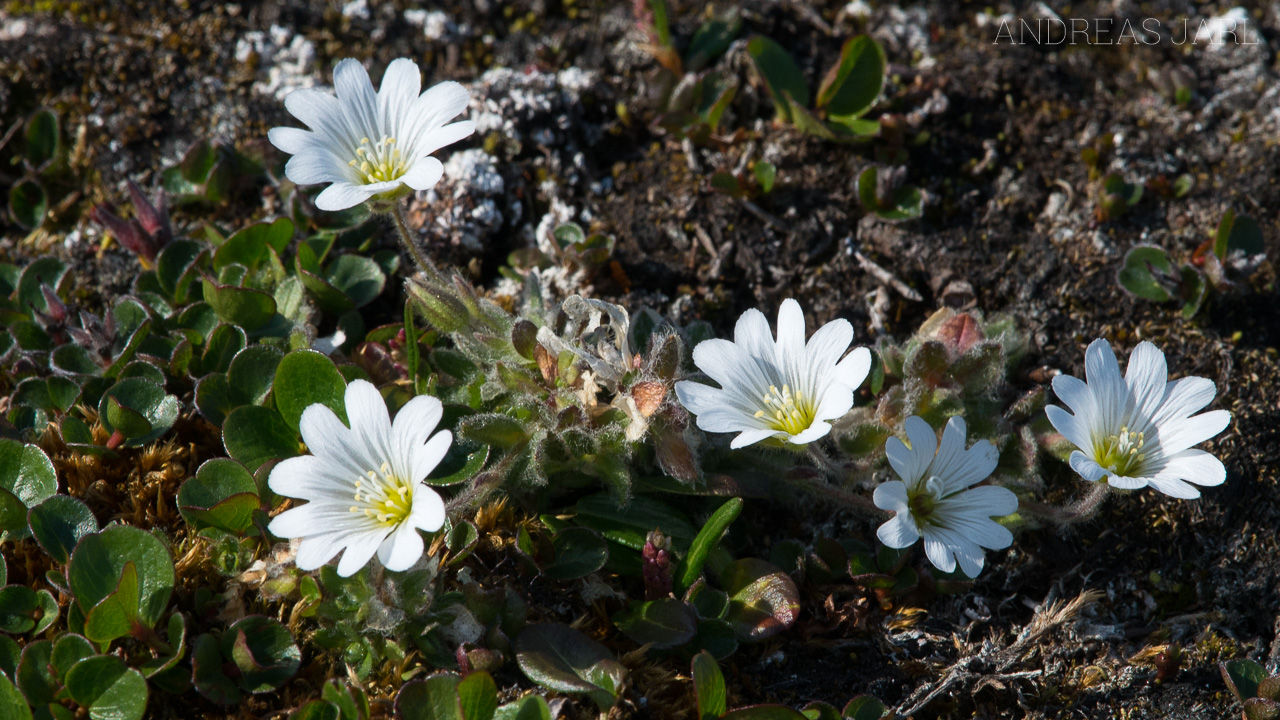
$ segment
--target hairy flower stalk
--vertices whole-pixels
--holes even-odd
[[[345,401],[350,430],[325,405],[313,404],[304,411],[300,425],[301,434],[313,454],[284,460],[273,469],[268,484],[279,495],[306,500],[307,504],[287,510],[272,520],[267,530],[283,538],[302,538],[296,561],[300,570],[318,569],[345,548],[337,570],[341,576],[351,576],[376,554],[387,570],[406,571],[421,557],[425,544],[418,530],[434,531],[443,526],[446,511],[440,495],[421,482],[442,459],[453,441],[449,430],[430,436],[442,416],[442,404],[434,397],[420,396],[405,404],[392,424],[381,396],[371,383],[358,379],[347,386]]]
[[[1055,406],[1046,407],[1046,414],[1055,428],[1079,449],[1072,451],[1068,463],[1084,479],[1123,489],[1136,489],[1148,486],[1176,498],[1198,498],[1201,492],[1193,485],[1214,486],[1225,481],[1226,469],[1216,457],[1191,447],[1215,436],[1230,424],[1230,412],[1221,409],[1194,415],[1213,400],[1217,389],[1212,381],[1195,376],[1168,382],[1166,359],[1161,351],[1149,342],[1140,343],[1131,354],[1125,376],[1121,376],[1115,356],[1108,342],[1098,338],[1086,349],[1086,382],[1065,375],[1054,378],[1053,391],[1074,413]]]
[[[1018,509],[1018,499],[1009,489],[993,486],[971,487],[989,477],[998,463],[998,452],[988,441],[982,440],[965,450],[966,426],[963,418],[953,417],[947,422],[940,445],[932,427],[920,417],[912,416],[905,421],[905,428],[910,447],[897,438],[889,438],[885,448],[889,462],[901,480],[882,483],[874,492],[873,499],[877,507],[896,514],[878,529],[877,536],[887,546],[900,549],[909,547],[923,537],[927,557],[933,565],[944,572],[953,572],[958,565],[965,575],[976,578],[985,563],[982,548],[1003,549],[1013,543],[1010,531],[989,518],[1011,514]]]
[[[845,355],[853,337],[852,326],[843,318],[825,324],[805,343],[805,321],[798,302],[789,298],[780,306],[776,341],[763,314],[754,308],[743,314],[736,325],[734,342],[715,338],[701,343],[694,349],[693,360],[699,369],[720,384],[720,388],[690,381],[679,381],[675,387],[679,401],[697,417],[697,425],[707,432],[738,432],[730,447],[737,449],[772,437],[797,445],[809,444],[831,432],[830,421],[843,416],[852,408],[854,391],[865,379],[870,369],[871,351],[860,347]]]
[[[421,92],[421,76],[417,64],[406,58],[395,59],[388,67],[376,94],[366,70],[358,61],[348,58],[339,62],[334,71],[335,95],[311,89],[300,89],[285,97],[286,108],[311,130],[286,127],[272,128],[267,137],[277,148],[294,156],[286,163],[286,177],[300,185],[331,183],[315,198],[317,208],[334,212],[368,202],[374,210],[393,211],[399,235],[420,267],[430,269],[405,225],[399,200],[412,191],[431,189],[443,176],[443,164],[430,154],[475,132],[474,121],[448,122],[466,110],[469,98],[465,89],[457,82],[444,82]]]

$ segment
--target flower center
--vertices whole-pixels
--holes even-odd
[[[412,500],[412,489],[409,484],[393,473],[388,463],[384,462],[378,472],[370,471],[363,477],[355,482],[355,500],[360,504],[351,506],[350,511],[354,513],[361,513],[381,524],[393,527],[397,526],[407,518],[411,512]]]
[[[908,490],[908,506],[918,528],[922,528],[927,525],[934,525],[939,524],[931,517],[941,497],[943,489],[942,481],[936,476],[931,476],[925,483],[912,490]]]
[[[803,395],[798,391],[793,394],[789,386],[784,384],[780,393],[776,386],[770,386],[769,392],[765,393],[762,399],[763,408],[755,413],[753,417],[765,419],[775,429],[785,432],[790,435],[798,435],[812,424],[814,413],[812,403],[806,401]]]
[[[385,136],[372,146],[368,137],[363,138],[355,152],[356,158],[350,161],[349,165],[356,168],[362,181],[366,184],[371,184],[391,181],[403,175],[407,169],[401,155],[400,149],[395,146],[397,140],[393,137]]]
[[[1141,451],[1145,443],[1145,432],[1131,433],[1125,425],[1118,435],[1112,435],[1101,442],[1095,444],[1095,453],[1096,462],[1109,471],[1121,476],[1130,477],[1140,469],[1147,455]]]

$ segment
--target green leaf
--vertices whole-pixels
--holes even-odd
[[[753,172],[762,192],[767,194],[772,191],[776,178],[777,173],[776,168],[772,163],[763,160],[755,163],[753,168]]]
[[[1245,701],[1242,706],[1244,720],[1280,720],[1280,703],[1273,700],[1262,698],[1252,698]]]
[[[205,527],[213,527],[238,535],[243,534],[252,524],[253,511],[260,507],[256,484],[252,475],[238,462],[225,458],[216,458],[207,461],[200,466],[195,476],[184,483],[179,490],[177,499],[180,511],[186,521],[198,529]]]
[[[826,110],[831,115],[854,119],[869,111],[880,94],[883,85],[886,63],[884,49],[873,39],[865,34],[846,41],[842,48],[839,62],[833,66],[824,78],[818,92],[816,103],[817,108]]]
[[[807,106],[809,102],[809,91],[802,72],[788,52],[780,45],[768,37],[757,35],[748,42],[747,50],[754,62],[757,71],[772,95],[778,120],[792,123],[791,103],[788,96],[800,106]]]
[[[395,702],[396,719],[401,720],[471,720],[469,716],[465,716],[457,688],[459,684],[459,677],[451,673],[440,673],[422,680],[418,680],[405,684],[397,694]]]
[[[346,423],[345,400],[346,383],[333,361],[322,353],[307,349],[292,351],[280,361],[275,373],[273,387],[275,402],[288,427],[296,431],[299,427],[301,417],[306,408],[313,404],[321,404],[329,408]]]
[[[1263,234],[1260,227],[1254,219],[1246,215],[1238,215],[1232,210],[1228,210],[1224,215],[1218,227],[1212,252],[1221,260],[1225,261],[1232,250],[1239,250],[1250,256],[1265,253]]]
[[[527,426],[513,418],[499,413],[486,413],[468,416],[458,424],[458,434],[460,438],[475,443],[495,446],[507,450],[528,441]]]
[[[203,417],[215,426],[222,426],[227,415],[234,409],[242,404],[233,399],[233,394],[226,375],[222,373],[212,373],[205,376],[198,381],[195,388],[195,406]]]
[[[86,615],[85,636],[97,643],[104,644],[116,639],[130,634],[139,620],[138,616],[140,600],[139,594],[140,590],[135,563],[126,561],[115,591],[94,606]]]
[[[29,308],[42,312],[48,312],[48,306],[40,286],[47,285],[60,295],[69,277],[69,266],[52,255],[35,259],[23,269],[17,285],[17,301],[20,309],[25,312]]]
[[[627,609],[614,616],[613,623],[626,635],[637,643],[663,649],[682,646],[694,638],[697,630],[697,617],[689,606],[677,598],[669,597],[647,602],[632,602]]]
[[[263,404],[272,388],[278,367],[285,354],[281,350],[267,345],[255,345],[241,350],[233,359],[227,372],[227,380],[232,397],[239,404],[248,404],[259,405]]]
[[[28,536],[28,510],[52,496],[57,491],[57,480],[52,463],[42,450],[35,445],[25,444],[9,439],[0,439],[0,533],[0,540],[9,538],[18,539]]]
[[[694,656],[691,669],[698,711],[699,720],[716,720],[727,711],[727,697],[723,676],[716,659],[709,652],[703,651]]]
[[[206,182],[217,159],[217,150],[211,142],[206,139],[202,139],[193,144],[184,155],[179,165],[182,178],[193,185],[202,185]]]
[[[66,565],[72,551],[80,539],[99,530],[98,522],[90,509],[81,500],[65,495],[53,495],[29,510],[28,519],[31,530],[38,544],[57,563]]]
[[[469,480],[482,470],[490,452],[489,446],[484,446],[464,457],[461,467],[455,470],[457,457],[454,453],[459,450],[460,444],[454,443],[445,457],[433,472],[447,472],[443,476],[435,478],[429,477],[423,480],[427,484],[440,487],[458,484]]]
[[[737,8],[730,7],[721,17],[705,21],[693,35],[685,54],[685,71],[691,73],[697,72],[728,49],[739,32],[742,24]]]
[[[581,499],[576,506],[576,522],[596,530],[608,539],[636,550],[643,548],[647,534],[654,529],[660,529],[672,539],[677,548],[686,547],[694,539],[696,532],[692,525],[679,511],[663,502],[644,496],[634,497],[627,506],[620,506],[611,493],[602,493]]]
[[[884,207],[880,204],[876,194],[878,171],[875,166],[870,166],[860,174],[858,182],[859,197],[865,209],[886,220],[902,220],[918,218],[922,215],[923,199],[920,189],[913,186],[905,185],[896,189],[889,205]]]
[[[488,673],[481,671],[470,673],[457,684],[457,692],[465,720],[492,720],[498,707],[497,688],[493,679]]]
[[[566,529],[554,535],[551,541],[554,552],[554,561],[540,568],[543,575],[552,580],[570,580],[585,576],[600,569],[608,559],[608,543],[595,531],[587,528],[575,527]]]
[[[347,296],[355,308],[360,308],[377,298],[383,291],[386,281],[386,277],[379,266],[371,259],[355,254],[341,255],[326,268],[324,279],[332,286]]]
[[[34,706],[45,705],[52,702],[60,684],[59,679],[54,676],[51,664],[53,644],[47,640],[38,640],[29,643],[24,647],[16,674],[16,683],[29,703]]]
[[[86,613],[116,591],[127,565],[132,565],[136,571],[138,604],[135,615],[149,627],[154,626],[167,607],[175,579],[173,565],[166,547],[151,533],[126,525],[112,525],[99,532],[85,536],[76,546],[72,554],[67,575],[78,606]]]
[[[170,615],[167,625],[166,640],[172,651],[166,656],[162,655],[147,661],[141,665],[140,669],[147,678],[153,678],[174,668],[186,655],[187,636],[185,616],[180,612],[175,612]]]
[[[315,301],[317,306],[324,312],[333,315],[339,315],[355,308],[354,302],[344,293],[312,270],[304,268],[303,261],[306,251],[307,245],[299,245],[298,253],[295,259],[295,276],[301,281],[303,286]]]
[[[726,619],[734,628],[739,640],[743,642],[760,641],[784,631],[794,623],[799,613],[799,592],[793,580],[785,573],[766,561],[751,558],[734,561],[721,574],[721,584],[730,596],[730,606]]]
[[[230,264],[239,264],[253,271],[265,260],[269,259],[269,249],[274,249],[277,254],[283,253],[294,236],[294,223],[288,218],[280,218],[271,223],[263,222],[250,225],[232,235],[215,251],[213,258],[213,267],[215,272]]]
[[[196,637],[193,643],[192,658],[192,684],[199,693],[211,701],[225,705],[233,705],[240,701],[242,694],[237,684],[223,673],[223,658],[218,641],[213,635],[203,634]]]
[[[691,586],[701,575],[708,555],[719,542],[723,534],[741,512],[744,501],[740,498],[733,498],[719,507],[706,522],[690,546],[689,551],[686,555],[675,578],[675,591],[678,595]]]
[[[131,446],[139,446],[151,442],[169,430],[177,420],[181,407],[176,397],[166,393],[163,387],[149,380],[141,378],[127,378],[116,383],[105,392],[99,404],[100,421],[109,432],[120,431]]]
[[[841,713],[845,720],[879,720],[888,712],[884,704],[874,697],[867,695],[860,695],[850,700]]]
[[[1148,245],[1140,245],[1132,248],[1125,256],[1123,266],[1118,272],[1117,279],[1120,285],[1127,291],[1136,296],[1158,302],[1168,301],[1171,297],[1167,289],[1156,279],[1155,272],[1167,278],[1173,274],[1172,266],[1166,253],[1162,248]]]
[[[341,720],[342,716],[340,710],[337,705],[321,700],[312,700],[288,715],[288,720]]]
[[[32,632],[37,635],[46,631],[58,618],[60,614],[60,607],[56,598],[47,589],[41,589],[37,591],[38,611],[38,618]]]
[[[587,694],[604,713],[613,705],[627,670],[614,659],[607,648],[568,626],[556,623],[528,625],[517,638],[514,646],[517,662],[526,676],[543,687],[562,692]]]
[[[10,187],[8,199],[10,212],[15,221],[24,228],[31,229],[38,227],[42,224],[47,213],[48,205],[48,197],[42,185],[34,179],[28,178],[16,183]]]
[[[721,619],[711,618],[702,620],[698,623],[698,631],[691,645],[692,649],[704,650],[710,653],[718,660],[722,660],[732,655],[738,649],[739,645],[734,628],[730,623]]]
[[[667,47],[671,47],[671,38],[667,4],[665,0],[648,0],[648,5],[653,16],[654,32],[660,46]]]
[[[10,679],[15,678],[21,654],[21,649],[14,640],[6,636],[0,636],[0,675]],[[0,577],[0,582],[4,579]]]
[[[222,635],[221,644],[223,656],[231,659],[240,671],[239,683],[241,688],[251,693],[262,693],[277,689],[295,675],[300,665],[300,651],[287,628],[274,619],[258,615],[252,615],[238,621]]]
[[[240,326],[245,330],[251,332],[263,327],[277,315],[276,300],[264,291],[230,285],[219,284],[207,276],[204,280],[204,298],[223,321]]]
[[[180,304],[188,300],[190,285],[198,273],[199,268],[207,252],[207,248],[204,243],[178,238],[159,251],[156,264],[156,278],[161,288],[169,298]]]
[[[215,327],[209,337],[208,343],[202,356],[198,373],[202,375],[214,372],[227,372],[233,359],[247,345],[247,338],[244,330],[235,325],[224,324]]]
[[[10,585],[0,589],[0,632],[15,634],[26,633],[35,627],[39,603],[36,592],[30,588],[20,585]]]
[[[1183,300],[1183,306],[1181,312],[1184,319],[1189,319],[1195,315],[1202,306],[1207,294],[1208,284],[1204,276],[1191,265],[1183,265],[1180,270],[1179,298]]]
[[[517,701],[499,707],[495,715],[495,720],[554,720],[548,704],[542,696],[530,694]]]
[[[0,675],[0,715],[11,720],[32,720],[33,716],[26,700],[7,676]]]
[[[1229,690],[1240,702],[1256,696],[1258,686],[1267,676],[1265,669],[1257,662],[1247,659],[1236,659],[1223,663],[1219,663],[1220,672]]]
[[[146,681],[140,673],[127,665],[120,658],[110,655],[100,655],[83,660],[72,667],[66,677],[66,687],[73,701],[89,710],[89,717],[93,720],[140,720],[146,708],[148,693]]]
[[[60,144],[60,134],[58,117],[51,111],[46,109],[34,112],[27,122],[25,137],[26,141],[25,153],[28,160],[33,167],[39,168],[52,161],[57,155]]]
[[[222,432],[224,445],[229,455],[253,472],[267,460],[293,457],[299,454],[299,439],[297,434],[275,410],[266,407],[249,405],[236,408],[225,419]]]
[[[97,654],[92,644],[85,637],[74,634],[66,634],[61,636],[54,642],[51,655],[50,663],[55,672],[57,678],[63,679],[72,667],[80,661],[93,656]]]

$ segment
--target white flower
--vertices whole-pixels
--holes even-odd
[[[339,62],[333,71],[336,96],[313,89],[298,89],[284,98],[287,110],[312,130],[284,127],[272,128],[267,137],[278,149],[293,156],[286,165],[286,177],[298,184],[333,183],[315,198],[318,209],[333,211],[349,208],[376,197],[391,198],[408,191],[403,186],[417,190],[431,189],[443,176],[443,165],[429,153],[471,135],[476,127],[472,120],[445,124],[467,108],[468,92],[456,81],[438,84],[419,95],[422,80],[416,63],[406,58],[395,59],[388,67],[376,95],[366,70],[357,60],[347,58]]]
[[[1046,408],[1047,417],[1056,429],[1079,449],[1072,452],[1068,461],[1073,469],[1088,481],[1102,481],[1116,488],[1135,489],[1150,486],[1173,497],[1198,498],[1201,492],[1189,483],[1206,486],[1220,485],[1225,479],[1226,469],[1216,457],[1191,447],[1215,436],[1230,424],[1231,414],[1223,409],[1192,415],[1210,403],[1217,392],[1213,382],[1203,377],[1187,377],[1168,383],[1166,359],[1161,351],[1149,342],[1139,343],[1130,356],[1125,376],[1121,377],[1117,360],[1108,342],[1098,338],[1086,350],[1085,363],[1087,383],[1067,375],[1058,376],[1053,379],[1053,391],[1075,414],[1052,405]]]
[[[806,444],[825,436],[832,429],[829,421],[842,417],[852,408],[854,391],[865,379],[870,369],[871,355],[867,348],[857,348],[841,359],[853,339],[852,325],[844,319],[833,320],[815,332],[806,345],[804,315],[795,299],[784,300],[779,311],[776,342],[764,314],[752,308],[743,314],[736,325],[734,342],[716,338],[702,342],[693,350],[693,360],[699,369],[721,385],[721,389],[687,380],[676,383],[675,390],[680,403],[697,417],[697,425],[707,432],[739,432],[730,447],[737,449],[774,436],[794,444]]]
[[[1003,549],[1012,544],[1012,533],[989,518],[1014,513],[1019,505],[1015,494],[1006,488],[992,486],[970,487],[990,476],[998,463],[998,452],[988,441],[982,440],[965,450],[966,426],[963,418],[953,417],[948,421],[939,445],[934,430],[921,417],[913,416],[904,422],[910,448],[897,438],[889,438],[885,450],[890,464],[902,480],[885,482],[876,488],[873,497],[875,506],[897,514],[878,528],[877,537],[887,546],[899,549],[909,547],[923,536],[926,555],[935,567],[944,572],[953,572],[958,564],[967,577],[976,577],[984,565],[982,548]]]
[[[338,566],[339,576],[350,576],[366,564],[375,553],[387,570],[400,571],[410,568],[423,554],[424,542],[417,530],[436,531],[445,523],[445,507],[439,494],[420,482],[437,466],[449,448],[453,437],[447,430],[428,438],[443,415],[440,400],[424,395],[408,401],[391,424],[385,403],[373,384],[357,379],[346,387],[345,405],[350,424],[349,430],[329,408],[318,403],[307,407],[301,418],[300,432],[312,454],[288,459],[273,468],[268,485],[278,495],[307,500],[307,504],[287,510],[273,519],[267,529],[281,538],[302,538],[295,564],[304,571],[319,568],[345,548]]]

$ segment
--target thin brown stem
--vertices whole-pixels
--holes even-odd
[[[1096,515],[1109,491],[1109,486],[1099,481],[1083,496],[1068,504],[1061,506],[1055,506],[1025,499],[1020,501],[1020,508],[1023,512],[1060,525],[1070,525],[1091,518]]]
[[[838,505],[867,514],[881,515],[883,511],[876,507],[871,499],[862,494],[851,492],[835,485],[816,479],[811,480],[803,479],[798,479],[793,481],[801,488],[818,497]]]

